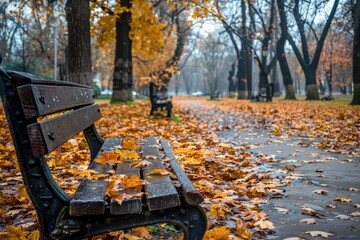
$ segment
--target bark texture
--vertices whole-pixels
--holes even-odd
[[[90,24],[90,8],[88,0],[68,0],[66,3],[66,12],[68,27],[68,31],[69,67],[69,79],[74,82],[91,86],[92,85],[91,58]]]
[[[132,42],[129,35],[131,29],[130,27],[131,15],[131,11],[124,11],[116,21],[116,38],[115,59],[114,64],[113,87],[113,92],[111,100],[111,103],[132,101],[133,99],[132,95],[133,83],[132,58]],[[131,4],[130,0],[121,0],[121,6],[129,9],[131,8]]]

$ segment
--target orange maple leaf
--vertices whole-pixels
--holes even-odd
[[[217,227],[210,230],[207,230],[204,236],[204,239],[219,240],[228,240],[230,234],[230,230],[227,227],[223,226],[221,227]]]
[[[124,139],[122,143],[122,148],[125,149],[138,149],[139,147],[140,146],[135,143],[137,143],[137,139],[133,138],[134,139]]]

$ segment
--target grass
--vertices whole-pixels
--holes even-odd
[[[335,99],[336,100],[328,101],[322,100],[306,101],[306,96],[304,95],[296,95],[297,101],[300,101],[307,105],[314,106],[334,107],[351,107],[360,108],[360,106],[358,106],[350,105],[350,104],[352,100],[352,95],[333,95]],[[279,96],[281,97],[275,97],[274,96],[273,101],[284,101],[284,96]]]

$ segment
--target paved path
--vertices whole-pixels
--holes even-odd
[[[328,239],[360,239],[360,217],[350,215],[360,211],[360,158],[355,156],[327,152],[322,149],[315,148],[309,139],[296,137],[287,138],[274,136],[268,131],[254,124],[249,116],[240,116],[220,110],[203,111],[205,106],[198,102],[190,101],[177,103],[194,112],[200,112],[197,117],[212,125],[218,126],[222,131],[214,131],[221,140],[235,146],[246,143],[252,147],[249,151],[254,155],[262,154],[267,157],[273,157],[277,162],[259,166],[259,171],[269,173],[278,181],[284,183],[284,187],[280,188],[281,192],[269,196],[269,203],[261,206],[269,216],[269,220],[275,224],[276,228],[275,232],[267,237],[267,239],[284,239],[288,238],[301,239],[325,239],[319,236],[314,237],[304,232],[311,231],[322,231],[333,235]],[[304,219],[313,219],[317,224],[308,224],[300,221]],[[352,202],[333,201],[337,198],[351,199]],[[322,194],[317,194],[312,191],[322,190]]]

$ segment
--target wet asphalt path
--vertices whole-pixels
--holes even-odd
[[[268,203],[261,206],[268,215],[270,221],[274,223],[276,228],[272,234],[268,235],[266,239],[327,239],[320,236],[314,237],[305,232],[314,231],[319,231],[331,234],[326,238],[333,239],[360,239],[360,199],[360,157],[349,154],[339,154],[314,147],[313,141],[306,138],[294,137],[289,138],[273,136],[269,131],[260,127],[252,121],[251,117],[236,115],[230,112],[218,111],[204,111],[202,103],[191,101],[177,103],[193,112],[198,112],[197,117],[212,125],[220,127],[221,131],[215,131],[221,141],[225,142],[237,147],[243,144],[251,145],[251,149],[247,150],[255,156],[260,154],[275,159],[276,163],[268,163],[259,167],[259,172],[269,173],[279,182],[283,183],[279,193],[266,196]],[[311,219],[312,224],[305,223],[303,219]],[[350,202],[334,201],[340,198]]]

